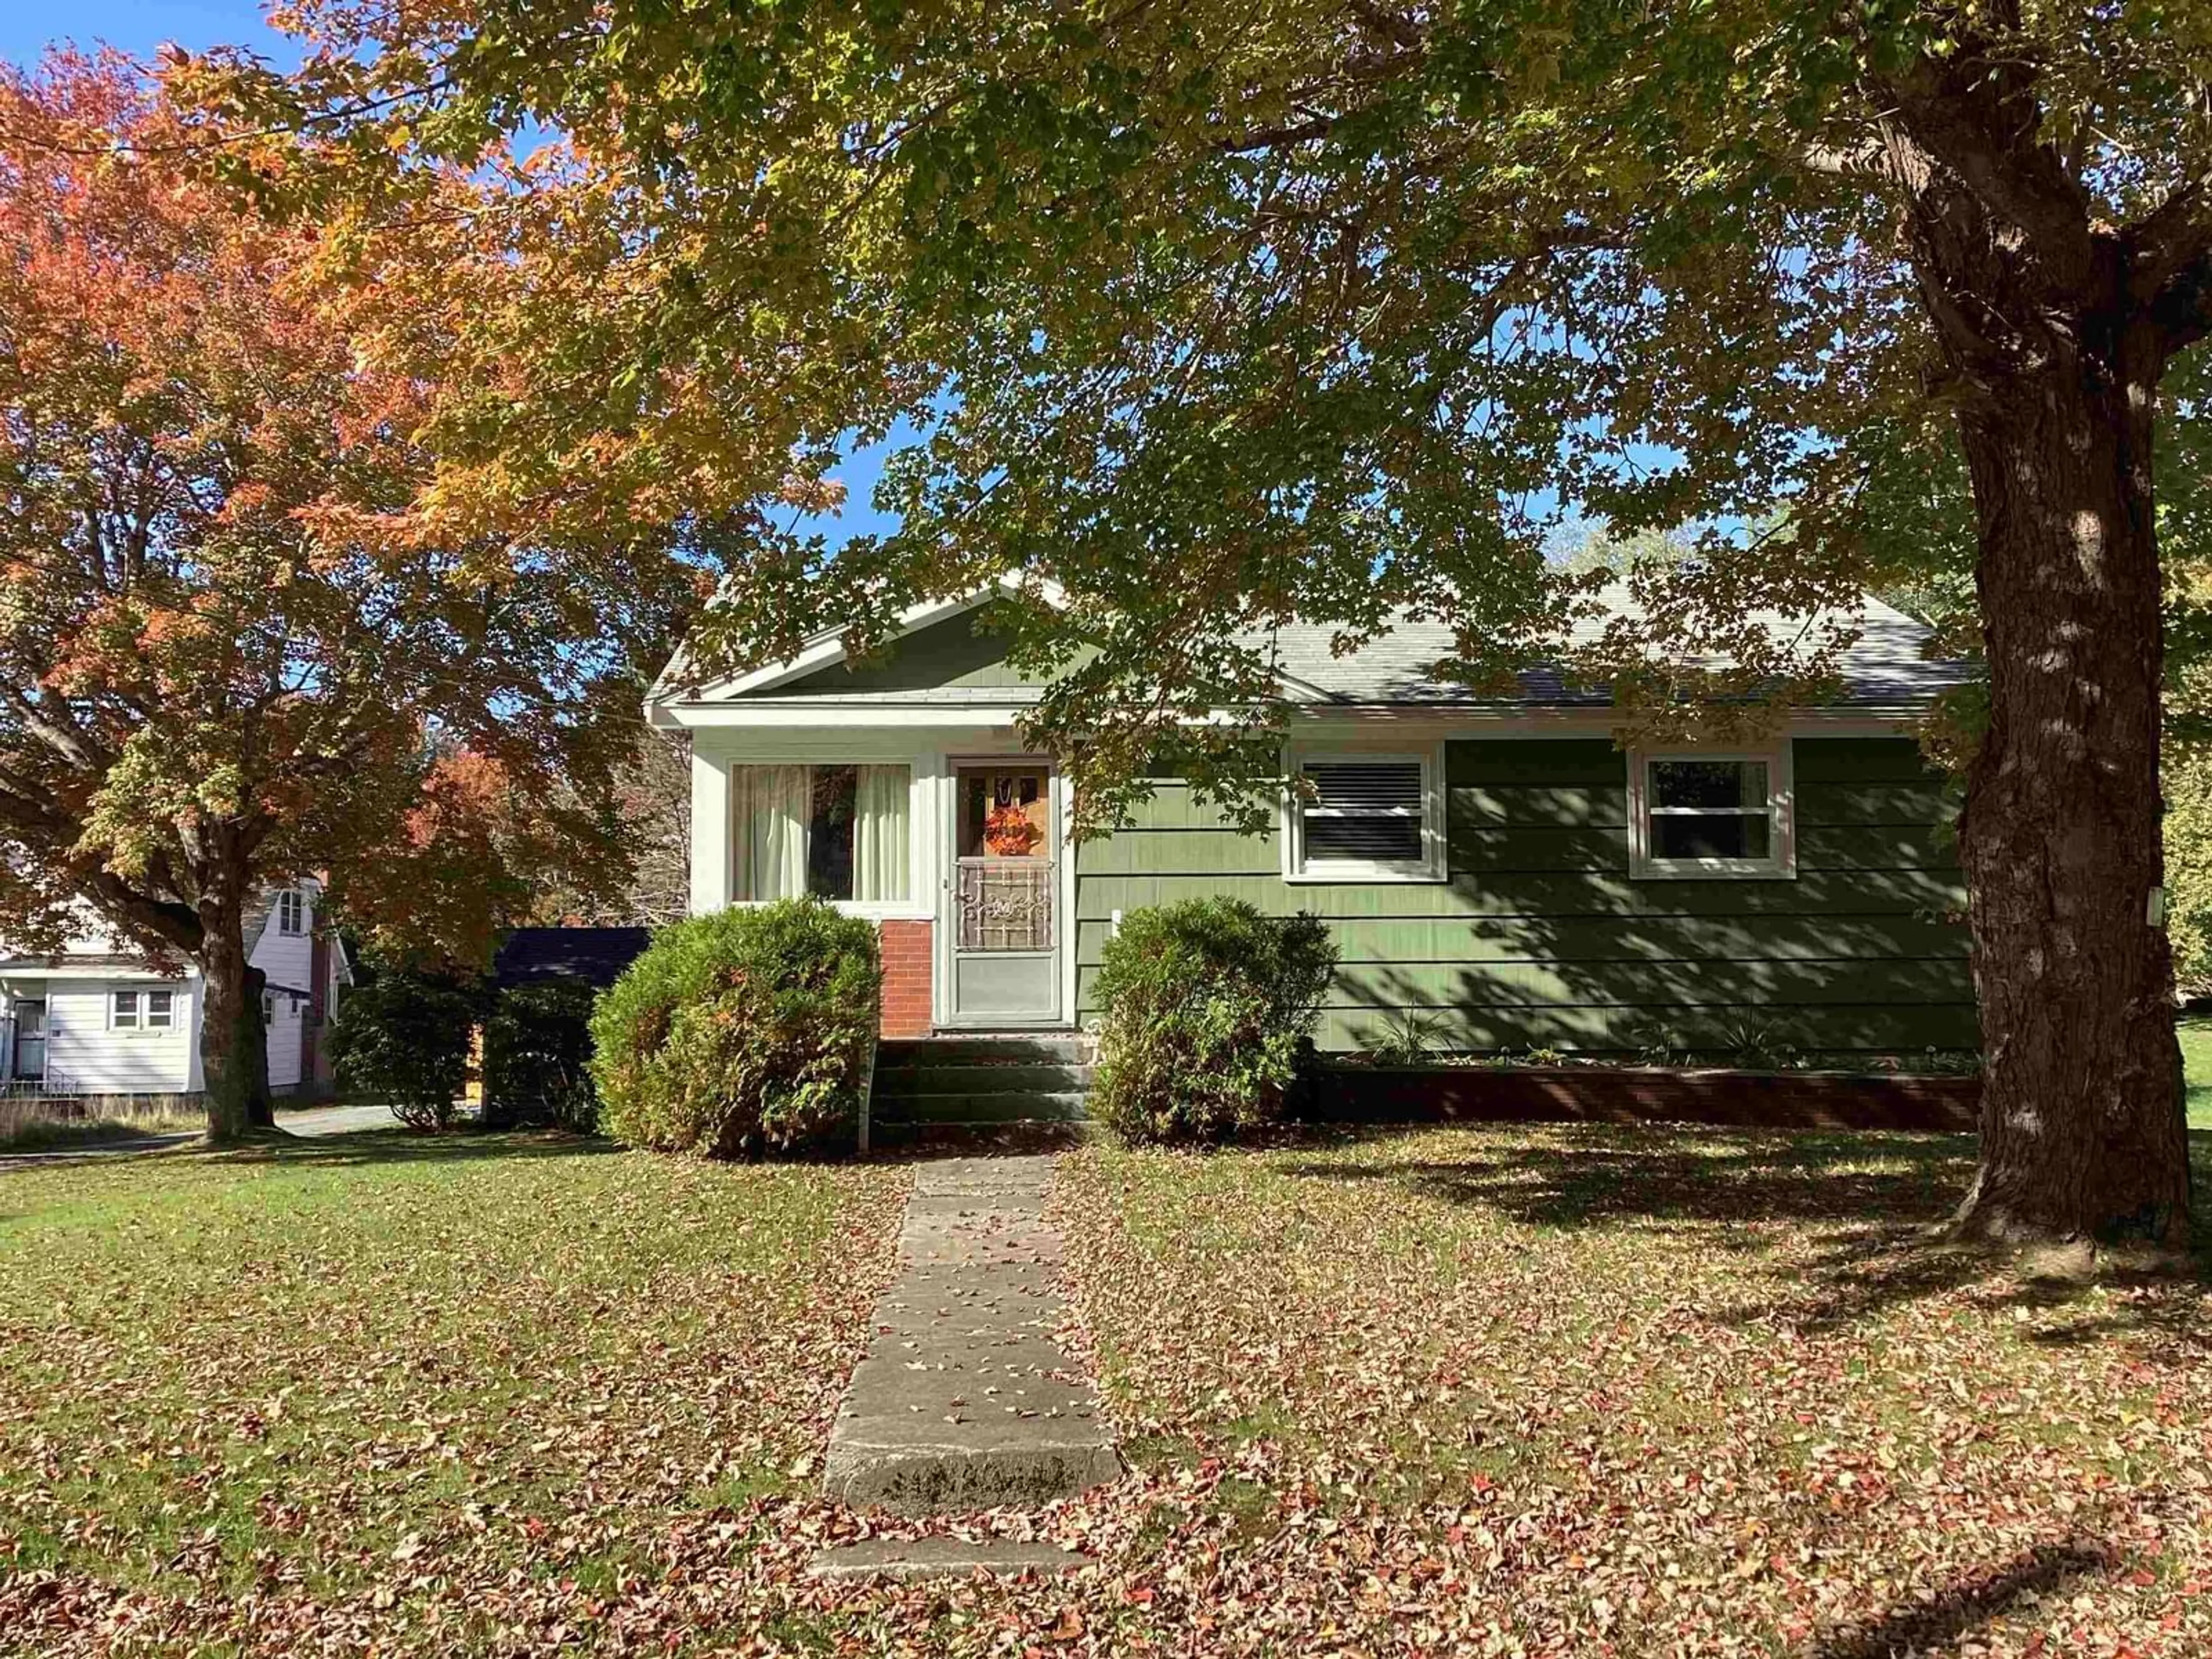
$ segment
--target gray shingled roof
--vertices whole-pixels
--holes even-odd
[[[1522,672],[1517,693],[1502,696],[1431,677],[1431,668],[1456,652],[1452,629],[1437,622],[1402,619],[1389,633],[1340,657],[1331,648],[1335,629],[1325,625],[1292,624],[1274,631],[1277,660],[1297,701],[1356,705],[1448,704],[1603,707],[1611,701],[1607,687],[1569,683],[1556,666],[1539,665]],[[1812,619],[1758,612],[1753,618],[1773,632],[1818,641],[1831,626],[1855,630],[1858,637],[1841,653],[1837,666],[1844,688],[1842,706],[1917,707],[1973,677],[1971,664],[1929,659],[1923,653],[1930,630],[1886,605],[1869,598],[1856,612],[1825,614]],[[1601,611],[1577,622],[1570,637],[1573,645],[1594,644],[1613,617],[1633,614],[1624,590],[1617,587],[1600,594]]]
[[[1521,673],[1516,693],[1502,696],[1433,677],[1431,670],[1456,650],[1451,629],[1439,623],[1401,617],[1390,631],[1343,656],[1332,652],[1334,625],[1297,623],[1241,636],[1240,642],[1264,649],[1271,641],[1292,701],[1312,705],[1605,708],[1611,701],[1607,687],[1570,683],[1556,666],[1536,666]],[[1767,612],[1758,618],[1772,629],[1817,640],[1826,627],[1838,623],[1856,630],[1858,638],[1842,653],[1838,666],[1844,690],[1839,707],[1890,709],[1922,708],[1942,691],[1973,678],[1972,665],[1928,659],[1923,653],[1929,630],[1893,609],[1869,598],[1857,611],[1805,619]],[[829,700],[854,705],[998,706],[1036,701],[1035,689],[961,686],[829,694]],[[1579,646],[1595,641],[1612,617],[1632,613],[1624,589],[1614,587],[1600,595],[1600,611],[1577,624],[1570,639]]]

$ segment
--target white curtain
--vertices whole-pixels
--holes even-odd
[[[910,768],[898,765],[866,765],[858,767],[854,832],[853,897],[858,902],[902,902],[909,897],[908,808]]]
[[[732,896],[738,901],[763,901],[802,896],[806,888],[806,831],[811,806],[808,767],[787,765],[742,765],[732,767],[731,823],[733,860]]]

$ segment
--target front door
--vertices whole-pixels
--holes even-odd
[[[20,1001],[16,1004],[13,1054],[10,1057],[9,1078],[28,1080],[43,1080],[46,1073],[46,1004],[43,1001]]]
[[[951,942],[948,1012],[951,1023],[967,1025],[1055,1024],[1062,1018],[1057,886],[1060,840],[1051,768],[1042,762],[1009,761],[961,763],[954,768],[955,797],[948,929]]]

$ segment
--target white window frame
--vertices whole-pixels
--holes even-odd
[[[1797,876],[1791,741],[1784,738],[1771,746],[1742,748],[1684,747],[1632,749],[1629,757],[1629,807],[1632,878],[1648,880],[1695,879],[1790,880]],[[1761,763],[1766,767],[1771,855],[1765,858],[1663,858],[1654,855],[1650,823],[1654,811],[1668,815],[1731,815],[1735,809],[1656,809],[1650,800],[1649,769],[1653,763],[1672,761]]]
[[[899,766],[907,769],[908,790],[907,848],[908,898],[892,902],[829,898],[824,902],[841,913],[871,921],[933,920],[935,915],[931,879],[921,849],[921,816],[930,810],[930,778],[925,775],[924,757],[908,754],[844,757],[811,750],[787,755],[746,753],[722,760],[726,799],[735,797],[739,768],[754,765],[818,767]],[[760,908],[774,902],[735,897],[736,822],[726,803],[722,842],[723,886],[728,908]]]
[[[161,1036],[178,1030],[177,988],[173,986],[136,987],[110,986],[105,995],[107,1030],[126,1035]],[[169,1003],[162,1018],[157,1021],[153,1018],[152,998],[157,994],[167,995]],[[122,1017],[127,1005],[128,1018]]]
[[[1285,793],[1283,832],[1283,880],[1294,884],[1401,882],[1431,883],[1447,879],[1447,842],[1443,744],[1440,741],[1420,748],[1308,743],[1287,747],[1284,753],[1285,772],[1291,785]],[[1308,860],[1304,848],[1304,805],[1296,787],[1308,762],[1331,760],[1413,763],[1421,767],[1421,857],[1408,861],[1344,859]]]
[[[304,894],[298,888],[286,888],[278,893],[276,902],[278,933],[286,936],[301,936],[305,931],[306,908]]]

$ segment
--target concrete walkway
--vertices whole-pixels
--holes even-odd
[[[823,1485],[832,1498],[915,1516],[1046,1503],[1118,1477],[1122,1468],[1089,1377],[1054,1335],[1066,1308],[1058,1281],[1062,1241],[1042,1213],[1053,1164],[1048,1155],[949,1158],[919,1165],[903,1226],[900,1273],[876,1306],[869,1350],[855,1370],[828,1448]],[[943,1539],[904,1545],[884,1540],[824,1553],[814,1569],[827,1577],[1045,1570],[1078,1564],[1082,1558],[1033,1546],[951,1549]]]

